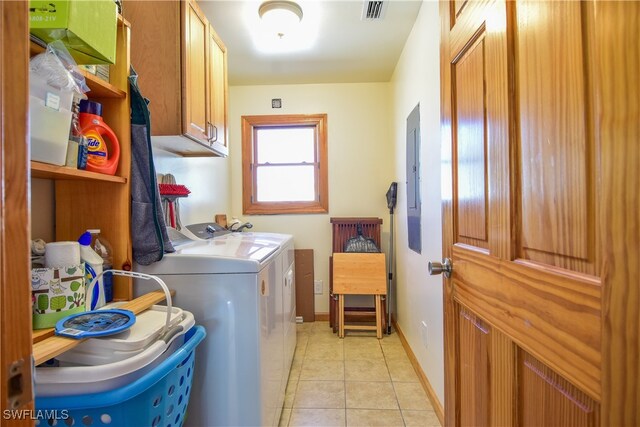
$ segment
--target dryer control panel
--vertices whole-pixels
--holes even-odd
[[[209,239],[230,233],[231,232],[218,224],[214,222],[208,223],[202,223],[187,225],[186,228],[199,238],[204,239]]]

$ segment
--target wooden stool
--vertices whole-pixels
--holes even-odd
[[[345,329],[356,330],[375,330],[378,339],[382,339],[382,318],[383,314],[381,296],[386,294],[386,278],[385,255],[381,253],[333,253],[333,293],[338,296],[338,336],[343,339]],[[373,295],[375,299],[376,326],[357,325],[345,325],[344,318],[344,295]]]

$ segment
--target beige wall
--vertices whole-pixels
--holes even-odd
[[[164,151],[154,148],[154,161],[157,174],[166,174],[170,173],[174,175],[178,184],[185,185],[191,192],[188,197],[179,199],[181,221],[183,225],[205,222],[213,222],[216,214],[228,214],[231,201],[230,192],[230,158],[196,157],[180,157]]]
[[[230,88],[230,110],[231,214],[254,225],[253,231],[278,232],[292,234],[297,248],[314,248],[314,267],[316,280],[323,280],[324,294],[315,296],[315,312],[328,312],[328,258],[331,252],[331,236],[330,217],[351,216],[367,216],[383,218],[385,232],[388,222],[385,194],[393,175],[394,166],[389,83],[362,83],[355,84],[282,85],[274,86],[238,86]],[[329,213],[308,215],[242,215],[241,115],[300,114],[328,113]],[[281,98],[283,108],[271,109],[271,98]]]
[[[397,255],[396,259],[397,313],[398,322],[419,362],[435,391],[441,403],[444,403],[444,365],[442,280],[440,276],[427,276],[427,262],[433,260],[440,260],[442,251],[441,240],[440,141],[439,76],[439,18],[437,2],[423,1],[420,13],[397,65],[392,80],[396,177],[399,184],[406,181],[405,165],[406,147],[405,136],[406,118],[416,104],[420,103],[421,144],[420,169],[420,192],[422,204],[422,254],[408,249],[406,211],[406,184],[399,185],[399,200],[397,214]],[[422,343],[423,320],[427,326],[427,347]]]

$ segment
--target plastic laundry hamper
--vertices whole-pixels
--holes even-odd
[[[192,313],[182,311],[182,321],[168,329],[167,335],[157,340],[147,347],[121,353],[117,349],[117,341],[126,341],[128,340],[106,339],[113,346],[100,348],[103,339],[97,338],[90,338],[68,352],[61,355],[57,358],[59,366],[47,367],[37,367],[35,377],[35,394],[39,397],[94,394],[116,389],[132,383],[150,372],[159,365],[185,343],[188,331],[194,326],[194,319]],[[135,347],[141,344],[136,338],[140,335],[133,333]],[[125,334],[140,325],[138,321],[134,326]],[[144,317],[149,310],[139,316]],[[113,337],[123,336],[119,334]]]
[[[118,389],[98,393],[64,396],[36,397],[35,404],[37,410],[43,410],[45,414],[54,413],[62,419],[54,420],[39,420],[39,425],[78,426],[105,426],[120,427],[125,426],[178,427],[183,425],[189,399],[195,364],[195,348],[207,336],[203,326],[195,326],[187,332],[184,344],[163,362],[139,379]]]

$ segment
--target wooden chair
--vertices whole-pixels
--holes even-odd
[[[343,339],[345,329],[356,330],[375,330],[378,339],[382,339],[383,307],[381,296],[386,295],[386,272],[385,255],[381,253],[333,253],[333,293],[338,296],[338,336]],[[375,313],[376,325],[345,325],[344,317],[345,311],[345,295],[373,295],[375,299]]]

